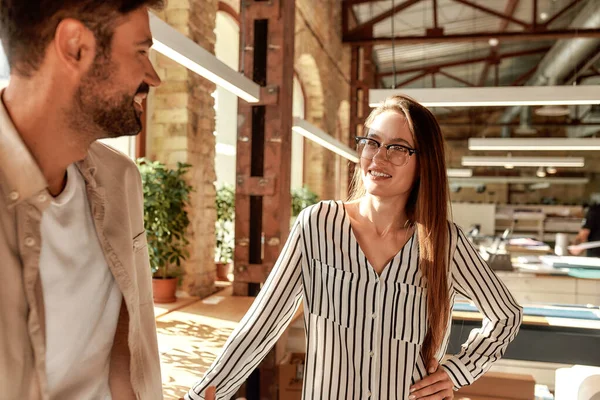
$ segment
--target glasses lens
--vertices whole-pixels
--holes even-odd
[[[361,157],[361,158],[372,159],[376,153],[378,149],[378,145],[375,141],[368,139],[364,138],[358,141],[357,150]]]
[[[394,146],[389,148],[387,153],[389,161],[393,164],[399,166],[405,166],[409,159],[409,154],[408,150],[402,147],[398,146]]]

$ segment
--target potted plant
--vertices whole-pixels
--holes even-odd
[[[311,205],[316,204],[319,200],[318,196],[307,187],[303,186],[302,188],[293,189],[291,192],[292,202],[292,221],[296,220],[295,219],[303,209]]]
[[[215,227],[215,262],[217,271],[217,279],[223,281],[229,281],[228,276],[231,270],[233,258],[234,244],[234,228],[235,206],[235,194],[234,189],[231,185],[225,184],[217,189],[216,196],[216,213],[217,215]]]
[[[189,204],[189,196],[192,188],[186,181],[184,177],[191,166],[187,164],[178,163],[176,168],[172,169],[157,161],[153,162],[141,158],[137,162],[142,179],[144,198],[144,222],[147,233],[148,249],[153,278],[153,290],[155,303],[167,303],[176,301],[177,278],[181,275],[181,262],[188,258],[186,233],[190,222],[187,211]]]

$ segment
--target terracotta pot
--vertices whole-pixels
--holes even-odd
[[[164,279],[160,278],[153,278],[153,297],[155,303],[171,303],[177,300],[175,293],[176,293],[177,283],[177,278],[168,278]]]
[[[231,269],[231,263],[227,263],[217,262],[216,264],[215,262],[216,268],[216,279],[220,281],[227,281],[228,283],[229,279],[228,274],[230,273]]]

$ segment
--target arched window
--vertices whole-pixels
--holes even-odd
[[[226,183],[235,187],[236,155],[236,143],[238,127],[238,100],[237,96],[218,86],[213,95],[215,101],[216,129],[215,134],[216,138],[215,167],[218,185]],[[238,22],[229,14],[223,11],[217,11],[215,32],[216,36],[215,51],[216,57],[234,70],[239,70],[239,38],[240,34]]]
[[[292,132],[292,147],[291,170],[291,189],[301,188],[304,183],[304,137],[296,132]],[[305,95],[301,83],[298,78],[294,75],[293,88],[293,117],[305,118]]]

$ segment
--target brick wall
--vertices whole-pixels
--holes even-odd
[[[191,224],[188,235],[190,242],[189,252],[190,256],[184,266],[185,273],[181,289],[191,295],[204,297],[214,292],[215,269],[214,260],[215,188],[215,170],[214,166],[215,140],[213,133],[215,126],[214,101],[210,94],[215,90],[215,85],[159,54],[154,54],[153,57],[163,83],[154,93],[150,101],[151,107],[147,142],[148,146],[147,153],[149,158],[162,161],[172,166],[178,161],[190,163],[192,167],[189,177],[190,182],[194,188],[189,209]],[[217,0],[170,0],[166,9],[158,14],[161,18],[206,49],[214,53],[215,34],[214,30],[217,7]]]

